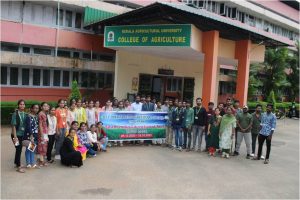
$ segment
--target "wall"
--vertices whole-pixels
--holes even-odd
[[[250,51],[250,62],[253,63],[260,62],[264,62],[265,56],[265,46],[263,45],[255,44],[251,44]]]
[[[132,53],[125,51],[117,51],[116,60],[115,75],[114,92],[114,96],[121,99],[126,97],[128,92],[133,93],[131,89],[132,77],[139,77],[139,73],[153,74],[157,74],[159,68],[165,65],[170,66],[174,71],[174,76],[187,77],[195,77],[194,97],[201,97],[202,91],[202,80],[203,66],[203,62],[177,60],[175,59],[168,59],[161,57],[151,56],[143,54]]]
[[[234,59],[235,51],[235,43],[234,41],[221,38],[219,40],[219,46],[218,53],[219,57],[230,58]]]

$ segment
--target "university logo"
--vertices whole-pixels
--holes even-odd
[[[110,42],[114,42],[114,32],[113,31],[109,31],[108,33],[108,37],[107,41]]]

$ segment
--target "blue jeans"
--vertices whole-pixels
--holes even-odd
[[[108,137],[105,137],[101,139],[101,146],[102,150],[106,150],[108,142]]]
[[[205,126],[201,126],[195,125],[193,127],[193,148],[196,150],[201,150],[202,139],[205,134]],[[196,149],[196,143],[198,139],[198,146]]]
[[[175,144],[177,148],[182,146],[182,130],[181,132],[180,128],[176,128],[178,127],[174,128],[175,136]]]
[[[66,132],[66,128],[60,128],[60,130],[59,128],[60,134],[56,136],[55,147],[55,155],[60,155],[60,150],[62,146],[65,136]]]
[[[96,153],[92,148],[91,144],[87,143],[88,144],[84,144],[88,151],[87,150],[87,154],[91,155],[95,155]]]
[[[35,158],[35,153],[30,151],[30,150],[27,149],[27,146],[25,152],[26,163],[27,165],[31,164],[29,165],[34,165],[35,163],[35,159],[34,156]]]

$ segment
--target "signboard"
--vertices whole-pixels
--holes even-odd
[[[168,69],[158,69],[158,74],[163,75],[172,75],[173,77],[174,73],[174,70]]]
[[[140,46],[174,46],[189,47],[191,39],[191,24],[177,24],[175,25],[172,24],[168,25],[139,25],[117,26],[106,26],[104,33],[104,47],[117,47]]]
[[[99,114],[100,120],[103,124],[104,130],[107,134],[109,141],[130,140],[143,140],[147,139],[149,140],[162,139],[166,137],[166,133],[167,113],[165,112],[145,112],[123,111],[114,111],[112,112],[100,112]]]

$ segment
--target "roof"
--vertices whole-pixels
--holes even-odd
[[[224,17],[220,15],[201,9],[200,9],[181,3],[156,2],[147,6],[134,10],[109,18],[105,19],[93,24],[95,26],[95,30],[101,33],[104,31],[104,26],[117,25],[126,25],[149,24],[161,24],[165,23],[182,24],[193,24],[202,31],[218,30],[220,33],[220,37],[236,41],[239,40],[249,39],[253,42],[263,44],[267,46],[293,46],[294,44],[287,38],[270,33],[240,22],[240,21]]]

